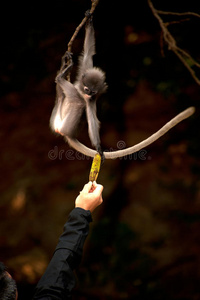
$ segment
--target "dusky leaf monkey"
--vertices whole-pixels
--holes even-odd
[[[96,102],[99,96],[106,91],[107,87],[105,80],[105,73],[100,69],[93,66],[93,56],[95,53],[95,39],[94,30],[91,16],[85,25],[85,38],[83,51],[79,59],[79,64],[78,73],[74,84],[66,80],[66,76],[70,71],[74,63],[67,64],[67,61],[72,61],[70,52],[66,52],[62,58],[61,67],[55,79],[57,94],[55,105],[51,115],[50,124],[52,130],[64,136],[70,145],[76,150],[88,156],[94,157],[97,151],[107,159],[113,159],[132,154],[148,146],[163,135],[178,123],[192,115],[195,111],[195,107],[190,107],[176,116],[155,133],[148,138],[137,144],[131,147],[121,150],[106,152],[103,153],[101,147],[99,131],[99,121],[96,115]],[[76,139],[75,134],[79,124],[82,115],[85,110],[86,113],[89,136],[92,144],[96,150],[87,147]]]
[[[67,66],[67,61],[71,58],[71,54],[67,51],[62,58],[61,68],[56,77],[57,91],[56,103],[51,116],[50,123],[51,128],[58,133],[64,136],[73,148],[76,143],[76,149],[81,152],[79,148],[79,143],[75,137],[75,133],[83,113],[85,110],[88,124],[88,132],[92,144],[101,155],[103,154],[101,146],[99,131],[100,123],[96,114],[96,102],[100,95],[106,91],[107,87],[105,80],[105,73],[99,68],[93,66],[93,56],[95,53],[95,35],[91,17],[86,23],[85,32],[85,36],[83,52],[79,58],[79,62],[78,73],[74,85],[65,79],[66,76],[72,67],[72,63]]]

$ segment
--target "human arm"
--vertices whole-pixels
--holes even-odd
[[[35,294],[33,299],[48,300],[52,300],[71,299],[71,291],[75,285],[75,277],[73,273],[73,270],[78,267],[81,260],[84,243],[89,231],[89,224],[92,220],[91,212],[102,202],[102,193],[103,187],[93,182],[93,186],[90,182],[85,185],[76,200],[75,207],[71,212],[65,225],[63,233],[60,238],[53,256],[44,274],[40,280],[36,288]],[[86,203],[88,198],[88,205]]]

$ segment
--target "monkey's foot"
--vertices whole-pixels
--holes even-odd
[[[68,62],[69,60],[71,64],[72,60],[72,53],[68,51],[66,51],[62,58],[61,66],[61,70],[63,70],[68,66]]]
[[[69,59],[67,60],[72,59],[72,57],[73,53],[68,51],[66,51],[63,57],[63,58],[67,59],[65,58]]]
[[[68,73],[69,73],[73,65],[72,54],[71,52],[66,51],[62,58],[61,63],[61,67],[55,79],[56,84],[59,80],[59,78],[63,77],[64,76]]]

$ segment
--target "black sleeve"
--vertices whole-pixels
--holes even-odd
[[[75,285],[75,277],[73,271],[79,264],[81,260],[84,242],[89,232],[89,224],[92,220],[91,214],[90,212],[80,208],[74,208],[70,214],[68,220],[65,224],[63,233],[60,238],[53,256],[44,274],[40,280],[36,288],[35,294],[33,299],[47,300],[51,300],[53,299],[58,300],[67,299],[71,299],[71,291]]]

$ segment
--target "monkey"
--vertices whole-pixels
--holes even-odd
[[[83,51],[79,59],[78,73],[74,84],[71,83],[64,78],[71,69],[73,65],[71,53],[66,52],[62,58],[61,67],[55,79],[57,93],[56,102],[50,120],[50,127],[56,132],[64,136],[69,144],[73,147],[74,144],[78,144],[75,134],[82,116],[85,110],[88,124],[88,133],[92,144],[99,153],[103,156],[101,145],[99,132],[100,124],[96,114],[96,102],[100,95],[106,92],[107,86],[105,82],[105,73],[99,68],[93,66],[93,57],[95,53],[95,35],[91,17],[90,17],[85,26],[85,37]],[[67,65],[67,61],[71,60],[71,64]]]
[[[100,140],[99,129],[100,123],[96,115],[96,102],[100,95],[107,91],[107,85],[105,82],[105,73],[99,68],[93,66],[93,56],[95,53],[95,41],[94,30],[91,18],[89,20],[86,24],[85,29],[85,37],[83,51],[79,59],[79,64],[78,73],[75,82],[73,84],[65,79],[66,76],[70,71],[73,65],[72,58],[72,54],[67,51],[62,58],[61,67],[55,79],[57,95],[55,105],[52,112],[50,120],[50,126],[52,130],[64,136],[71,147],[83,154],[87,156],[94,157],[98,151],[104,159],[114,159],[133,154],[134,153],[146,147],[155,141],[180,122],[192,115],[195,111],[195,107],[190,107],[180,113],[168,122],[160,129],[149,137],[136,145],[121,150],[102,152]],[[82,115],[85,110],[88,124],[88,131],[91,142],[96,150],[90,148],[79,142],[75,137],[75,133],[78,127]],[[67,62],[68,60],[72,61],[68,66]]]

